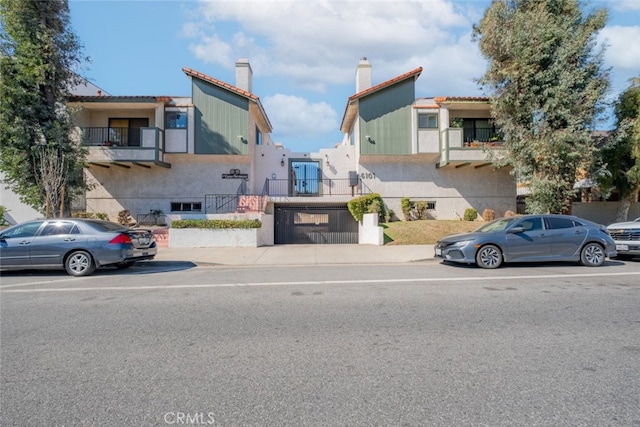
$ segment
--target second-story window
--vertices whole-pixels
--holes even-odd
[[[438,129],[438,118],[437,114],[418,114],[418,129]]]
[[[262,145],[262,134],[260,130],[256,126],[256,145]]]
[[[165,114],[165,129],[183,129],[187,128],[187,113],[178,111],[167,111]]]

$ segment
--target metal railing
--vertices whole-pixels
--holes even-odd
[[[267,196],[263,195],[237,194],[205,194],[205,214],[235,213],[260,212],[264,212],[268,198]]]
[[[141,138],[141,128],[127,128],[105,127],[86,127],[82,129],[83,135],[83,144],[91,146],[140,146]]]
[[[355,186],[350,179],[326,179],[298,179],[294,180],[284,179],[266,179],[265,185],[263,193],[269,196],[310,197],[321,197],[345,195],[353,196],[371,193],[360,179]]]
[[[463,139],[465,146],[469,146],[468,143],[475,142],[487,143],[490,142],[500,142],[504,139],[501,134],[496,132],[495,128],[465,128],[463,131]]]

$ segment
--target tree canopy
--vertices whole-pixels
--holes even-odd
[[[640,76],[631,80],[631,84],[619,97],[615,106],[616,128],[609,142],[601,151],[601,161],[609,172],[600,178],[600,182],[604,189],[610,191],[615,189],[619,194],[621,201],[617,214],[616,221],[626,221],[629,208],[631,203],[637,201],[640,184]]]
[[[75,34],[70,30],[68,0],[0,0],[0,167],[10,188],[20,196],[22,201],[49,216],[66,213],[72,198],[76,192],[84,188],[82,173],[85,152],[79,143],[72,138],[73,127],[70,112],[65,107],[65,101],[70,89],[78,82],[77,69],[85,61],[81,56],[81,46]]]
[[[491,92],[492,110],[496,125],[503,132],[505,144],[502,156],[493,159],[499,165],[511,165],[530,186],[531,194],[526,210],[533,213],[565,213],[570,211],[577,171],[588,170],[594,157],[595,146],[592,135],[596,117],[602,111],[604,97],[609,86],[609,71],[603,68],[603,49],[596,51],[595,34],[606,25],[607,9],[599,9],[585,15],[579,0],[494,0],[474,30],[474,36],[484,57],[489,61],[486,73],[479,80],[480,85]]]

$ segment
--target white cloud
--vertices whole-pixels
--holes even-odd
[[[279,137],[316,137],[320,135],[336,131],[339,126],[336,112],[326,102],[310,103],[305,98],[280,94],[265,97],[262,102],[269,113],[269,117]]]
[[[613,67],[624,69],[632,69],[636,71],[640,70],[640,26],[626,27],[628,26],[610,26],[603,29],[599,35],[600,41],[605,43],[608,46],[605,55],[606,62]]]
[[[255,75],[272,75],[291,78],[296,85],[321,92],[326,90],[327,85],[351,83],[358,58],[366,56],[375,63],[374,79],[382,81],[421,65],[415,62],[408,64],[406,58],[416,58],[444,45],[451,47],[459,44],[453,32],[470,30],[472,23],[468,18],[469,9],[462,10],[458,3],[444,0],[419,1],[415,0],[400,1],[390,0],[375,1],[297,0],[275,1],[225,1],[201,2],[200,21],[189,23],[189,33],[196,34],[194,27],[198,26],[201,36],[193,45],[193,51],[201,60],[230,68],[234,63],[225,55],[231,52],[237,57],[249,57],[252,63]],[[225,31],[224,25],[234,28],[233,36]]]

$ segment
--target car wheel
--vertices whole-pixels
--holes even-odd
[[[494,269],[499,267],[502,263],[503,259],[501,250],[497,246],[493,245],[487,245],[480,248],[476,254],[476,264],[481,267],[487,269]]]
[[[123,262],[115,265],[119,269],[125,269],[131,267],[134,263],[134,261],[129,261],[127,262]]]
[[[83,276],[92,274],[95,270],[96,266],[94,261],[89,253],[85,251],[80,250],[72,253],[66,258],[65,263],[65,269],[68,274],[72,276]]]
[[[600,266],[604,263],[605,259],[605,254],[603,248],[599,244],[595,243],[589,243],[584,246],[581,252],[581,262],[583,265],[591,267]]]

